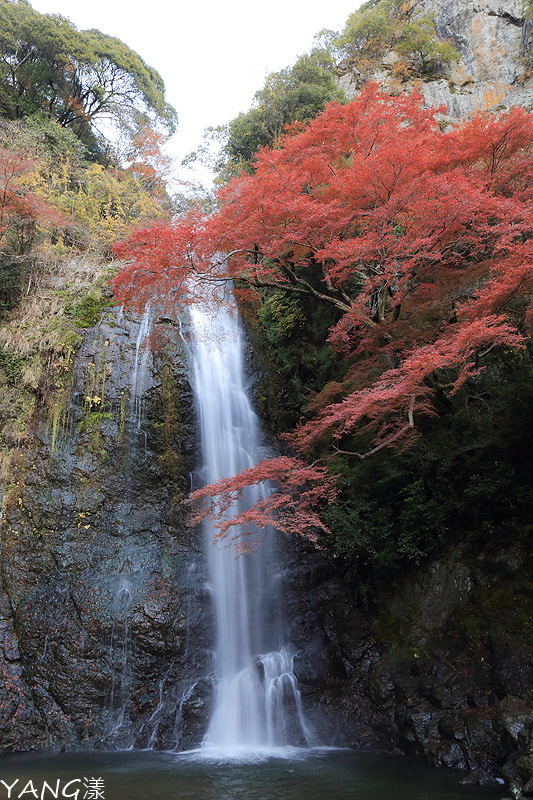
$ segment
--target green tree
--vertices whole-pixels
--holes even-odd
[[[129,110],[133,114],[144,114],[161,124],[171,133],[176,127],[176,111],[164,100],[165,87],[160,75],[135,52],[120,40],[95,30],[80,31],[67,19],[58,15],[39,14],[26,0],[0,0],[0,113],[10,119],[18,119],[40,113],[73,130],[78,137],[94,145],[97,123],[105,118],[117,121],[119,111]]]
[[[254,156],[261,147],[276,145],[286,125],[298,121],[305,122],[315,117],[329,101],[345,102],[345,96],[335,86],[331,60],[326,50],[322,48],[316,48],[311,53],[301,56],[294,65],[268,76],[263,87],[255,94],[254,107],[246,113],[242,113],[229,123],[226,132],[226,138],[218,170],[223,179],[236,174],[242,169],[252,173]]]
[[[344,59],[363,68],[367,67],[367,62],[380,58],[387,48],[391,46],[397,29],[400,12],[398,3],[390,0],[384,2],[376,3],[366,3],[353,13],[348,19],[341,35],[334,41]]]
[[[434,23],[429,16],[423,16],[403,26],[401,37],[395,48],[399,54],[409,59],[411,67],[417,76],[434,75],[441,68],[458,60],[460,55],[449,42],[441,41],[437,38]]]
[[[331,41],[330,47],[336,48],[337,60],[354,65],[361,73],[370,68],[375,68],[380,62],[387,50],[394,50],[403,57],[407,75],[429,76],[435,74],[441,68],[458,60],[459,54],[449,42],[438,40],[434,22],[428,15],[416,16],[398,0],[370,0],[349,16],[343,32]]]

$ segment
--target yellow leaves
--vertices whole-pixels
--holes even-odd
[[[130,231],[132,226],[143,225],[148,222],[163,218],[165,215],[159,204],[148,195],[139,180],[131,173],[124,171],[117,171],[116,175],[104,169],[102,165],[92,164],[84,172],[79,175],[77,187],[62,194],[58,200],[63,210],[72,215],[78,223],[82,224],[92,237],[100,244],[108,246],[113,240],[123,238]]]
[[[113,241],[127,236],[133,228],[150,224],[168,217],[168,212],[163,208],[164,196],[155,194],[146,187],[145,175],[118,167],[109,169],[100,164],[82,164],[75,153],[68,153],[62,158],[55,159],[50,156],[32,156],[30,151],[17,152],[9,148],[1,150],[0,179],[0,207],[2,190],[9,189],[8,198],[14,208],[6,208],[6,214],[16,214],[19,205],[28,211],[39,233],[39,243],[55,261],[64,258],[70,248],[78,246],[85,250],[91,249],[107,251]]]

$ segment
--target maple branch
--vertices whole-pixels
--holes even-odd
[[[482,358],[492,351],[493,348],[497,346],[497,342],[493,342],[490,346],[483,351],[477,353],[477,358]]]
[[[301,285],[309,293],[318,298],[331,303],[341,311],[346,312],[350,310],[351,306],[329,295],[325,295],[317,290],[305,280],[296,275],[296,273],[288,266],[287,262],[284,262],[283,266],[296,283]]]
[[[408,412],[408,422],[400,429],[392,434],[372,449],[364,454],[354,451],[348,451],[338,448],[333,441],[332,445],[334,450],[339,453],[347,455],[353,455],[357,457],[362,461],[384,448],[390,445],[399,439],[412,428],[414,428],[414,410],[416,399],[416,394],[411,396]]]
[[[350,308],[352,300],[344,291],[333,286],[325,261],[323,260],[321,263],[322,267],[322,271],[327,288],[332,292],[335,292],[345,299],[345,300]]]
[[[335,307],[344,312],[348,311],[350,307],[327,295],[319,292],[312,287],[306,288],[300,285],[296,285],[289,283],[284,283],[277,281],[269,281],[264,279],[252,278],[245,276],[239,276],[239,279],[242,280],[255,288],[271,288],[300,294],[309,296],[310,294],[317,298],[334,305]],[[300,280],[299,283],[307,283]]]

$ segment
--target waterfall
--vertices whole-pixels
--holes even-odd
[[[202,747],[208,751],[220,751],[229,756],[288,746],[305,746],[311,743],[301,706],[300,695],[292,669],[292,652],[284,643],[284,629],[274,532],[270,530],[249,533],[249,529],[231,535],[230,540],[218,542],[214,539],[215,528],[205,525],[205,541],[216,620],[216,687],[214,708]],[[191,311],[195,384],[200,420],[202,457],[202,483],[208,484],[222,477],[231,477],[261,459],[261,431],[246,390],[243,362],[243,337],[235,313],[223,308],[215,314],[194,307]],[[264,487],[250,487],[242,499],[234,503],[234,511],[253,505],[268,490]],[[243,546],[252,552],[240,554]]]
[[[115,666],[107,710],[106,729],[104,740],[106,744],[129,749],[134,745],[130,732],[131,724],[128,713],[132,678],[131,660],[132,644],[129,633],[129,617],[133,596],[133,586],[130,580],[119,574],[115,582],[115,597],[112,612],[113,620],[109,650],[110,659]]]

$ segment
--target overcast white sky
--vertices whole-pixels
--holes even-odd
[[[29,0],[40,13],[58,13],[69,18],[79,29],[96,28],[107,34],[119,37],[160,73],[165,83],[167,99],[178,111],[180,122],[178,131],[168,150],[178,161],[199,145],[204,128],[227,122],[241,112],[249,109],[255,91],[261,87],[266,76],[294,62],[297,57],[311,48],[314,35],[324,28],[341,29],[350,13],[360,5],[361,0],[269,0],[262,2],[245,0],[145,0],[140,4],[128,0]]]

